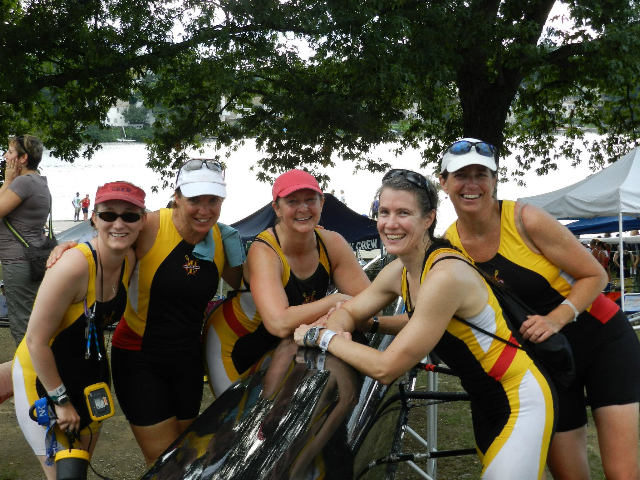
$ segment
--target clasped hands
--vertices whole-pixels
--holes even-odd
[[[326,314],[320,317],[314,322],[310,324],[303,324],[296,328],[293,335],[294,341],[300,346],[306,346],[304,343],[304,338],[307,331],[313,327],[321,327],[320,335],[318,337],[318,342],[323,335],[323,330],[327,328],[327,323],[331,314],[343,305],[344,301],[338,301],[335,307],[331,308]],[[338,334],[348,339],[351,339],[351,332],[338,331],[336,328],[335,330]]]

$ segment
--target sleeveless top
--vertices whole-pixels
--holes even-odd
[[[497,254],[487,262],[474,262],[477,266],[500,282],[506,284],[530,307],[540,315],[546,315],[555,308],[568,296],[575,281],[573,277],[555,265],[543,255],[532,252],[526,245],[517,231],[514,217],[515,201],[500,201],[501,209],[501,220],[500,243]],[[605,323],[615,315],[620,308],[601,293],[581,315],[591,315],[601,323]],[[468,256],[459,238],[456,221],[447,229],[446,236],[452,244]]]
[[[96,302],[96,272],[97,272],[95,252],[88,244],[84,243],[76,246],[85,256],[89,265],[89,279],[86,300],[88,311],[95,311],[94,320],[98,339],[90,341],[90,356],[86,359],[87,345],[85,331],[87,324],[84,300],[70,305],[64,315],[61,323],[50,342],[58,371],[74,406],[81,418],[80,430],[92,423],[84,396],[84,388],[95,383],[104,382],[110,385],[110,374],[103,333],[105,328],[119,320],[124,312],[128,290],[123,280],[128,273],[130,267],[126,258],[123,263],[116,296],[107,302]],[[26,343],[23,339],[16,353],[25,372],[34,370]],[[47,393],[40,380],[36,378],[36,391],[40,397]],[[98,350],[102,357],[98,359]]]
[[[280,339],[267,331],[258,312],[250,290],[250,284],[243,278],[240,290],[231,302],[225,302],[222,306],[225,321],[238,337],[232,351],[232,359],[239,373],[249,368]],[[268,245],[279,257],[283,266],[281,281],[290,306],[296,306],[315,301],[325,297],[328,287],[331,282],[331,264],[319,230],[315,229],[319,259],[319,263],[315,272],[309,277],[305,279],[300,279],[292,272],[274,229],[275,236],[267,231],[263,231],[257,236],[255,241]]]
[[[200,335],[208,303],[216,294],[225,260],[225,254],[218,224],[212,228],[215,250],[213,261],[201,260],[193,255],[194,245],[187,242],[180,236],[173,222],[171,209],[161,209],[159,230],[152,247],[138,262],[131,277],[129,298],[123,319],[119,324],[113,338],[113,345],[118,348],[149,351],[164,356],[169,352],[180,352],[200,347]]]
[[[476,402],[485,403],[489,411],[493,411],[489,402],[485,402],[492,394],[494,398],[503,398],[505,389],[497,383],[517,377],[533,366],[533,362],[524,351],[505,343],[452,318],[440,340],[434,348],[434,352],[460,377],[462,386]],[[518,344],[502,315],[502,310],[490,287],[483,279],[488,295],[487,305],[478,315],[464,319],[470,323],[514,344]],[[440,248],[432,246],[426,251],[421,283],[422,283],[433,264],[435,258],[441,254],[451,254],[460,255],[459,251],[449,248]],[[402,270],[402,296],[405,303],[408,315],[412,317],[414,307],[410,298],[406,268]]]

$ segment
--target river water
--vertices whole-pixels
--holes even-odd
[[[42,174],[47,176],[53,199],[53,220],[69,220],[73,218],[72,199],[78,191],[82,198],[88,193],[93,202],[97,188],[104,183],[117,180],[128,180],[147,191],[147,207],[152,210],[166,206],[172,194],[172,190],[161,190],[157,193],[151,192],[151,186],[160,185],[160,176],[145,166],[147,159],[145,146],[140,143],[106,143],[90,161],[80,157],[72,164],[51,157],[46,150],[40,168]],[[228,197],[223,206],[220,220],[228,224],[242,219],[271,201],[271,186],[258,181],[255,172],[249,169],[261,156],[253,140],[249,140],[225,160]],[[344,189],[347,205],[358,213],[367,214],[374,195],[380,184],[381,174],[360,171],[354,172],[353,163],[336,160],[336,167],[322,170],[331,177],[327,190],[336,189],[336,197]],[[591,173],[587,167],[585,155],[584,163],[574,168],[569,165],[560,165],[559,169],[544,177],[538,177],[532,172],[525,177],[527,188],[519,187],[513,181],[499,185],[499,197],[510,199],[549,192],[580,181]],[[395,168],[419,169],[421,159],[419,150],[411,150],[396,158],[392,152],[394,145],[385,145],[375,148],[374,155],[387,161]],[[437,233],[442,233],[456,217],[452,206],[441,191],[441,206],[439,210]],[[194,157],[206,157],[216,154],[212,147],[202,155],[194,153]],[[433,168],[419,170],[424,174],[434,176]],[[502,162],[510,162],[508,158]]]

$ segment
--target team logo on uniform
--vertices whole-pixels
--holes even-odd
[[[504,279],[503,281],[500,277],[499,279],[499,271],[497,270],[494,271],[494,276],[493,276],[496,281],[502,284],[504,284]]]
[[[189,275],[195,275],[200,268],[198,264],[198,260],[196,259],[190,259],[189,256],[185,255],[185,260],[186,258],[187,263],[183,265],[183,267],[186,271],[188,276]]]
[[[304,300],[302,304],[305,304],[316,301],[315,300],[315,291],[314,291],[309,295],[305,294],[307,293],[302,293]]]

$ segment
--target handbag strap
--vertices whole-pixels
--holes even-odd
[[[24,246],[28,248],[29,244],[26,241],[15,229],[5,217],[2,218],[7,227]],[[52,198],[50,194],[50,207],[48,217],[48,236],[51,240],[54,236],[53,232],[52,215]]]

